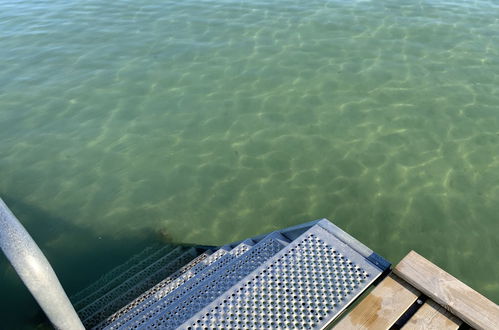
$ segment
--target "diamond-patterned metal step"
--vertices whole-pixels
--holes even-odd
[[[380,275],[382,271],[353,249],[320,226],[317,225],[308,230],[269,260],[256,269],[241,281],[202,309],[179,327],[183,329],[270,329],[274,328],[301,329],[321,329],[338,315]],[[166,315],[151,324],[156,328],[162,328],[169,324]]]
[[[167,329],[172,329],[177,327],[187,320],[194,314],[210,303],[268,260],[272,257],[287,245],[288,240],[278,233],[272,233],[238,258],[205,280],[180,299],[170,304],[156,306],[156,308],[150,310],[155,313],[145,315],[136,323],[133,326],[148,328]]]
[[[208,266],[195,276],[182,283],[172,283],[172,285],[166,287],[157,294],[150,297],[130,311],[130,314],[123,315],[122,317],[111,324],[104,329],[123,329],[132,328],[142,323],[141,321],[151,317],[167,306],[177,301],[194,290],[198,285],[218,272],[233,261],[246,252],[255,244],[251,239],[247,239],[238,245],[227,253],[220,252],[221,256],[215,253],[207,260]],[[220,250],[228,250],[225,247]]]

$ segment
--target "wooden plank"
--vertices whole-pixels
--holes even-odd
[[[474,328],[481,329],[497,329],[499,322],[499,306],[466,285],[421,256],[412,250],[395,268],[394,271],[398,276],[409,283],[449,311]]]
[[[402,328],[404,330],[422,330],[426,329],[431,330],[457,330],[463,322],[451,314],[432,300],[428,300],[410,319]]]
[[[365,298],[348,314],[333,328],[336,329],[389,329],[402,315],[420,296],[419,292],[391,273]]]

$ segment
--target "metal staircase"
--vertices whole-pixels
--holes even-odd
[[[212,249],[186,246],[155,246],[146,249],[122,265],[117,267],[90,286],[72,297],[72,301],[85,328],[102,329],[321,329],[327,326],[366,289],[389,269],[391,264],[326,219],[322,219]],[[54,324],[72,324],[64,319],[66,315],[52,311],[55,315],[50,318]],[[72,317],[74,326],[61,327],[66,329],[81,328]],[[40,303],[44,310],[53,308]],[[71,306],[64,306],[69,311]]]
[[[140,254],[141,258],[134,257],[135,264],[115,268],[127,273],[127,280],[111,289],[103,283],[86,290],[85,295],[79,294],[78,311],[85,327],[96,329],[252,329],[321,329],[333,320],[357,297],[387,270],[390,264],[359,242],[327,220],[323,219],[233,243],[211,250],[180,248],[160,250],[150,249]],[[119,273],[113,269],[113,276],[106,275],[102,278],[118,281]],[[135,265],[145,263],[147,253],[156,257],[149,257],[149,267]],[[132,276],[126,267],[140,269],[138,273]],[[101,297],[95,298],[95,292],[99,292]],[[81,302],[87,302],[87,306],[82,306]],[[173,265],[179,265],[175,272]]]

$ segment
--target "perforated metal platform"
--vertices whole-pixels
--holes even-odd
[[[264,329],[293,328],[308,329],[321,328],[334,318],[380,274],[380,270],[360,256],[353,250],[318,225],[302,235],[264,264],[259,267],[242,281],[208,305],[181,326],[188,329],[214,329],[227,328]],[[163,328],[159,322],[157,328]]]
[[[321,329],[331,322],[385,271],[390,265],[387,261],[327,220],[323,219],[234,243],[203,253],[197,257],[193,251],[189,256],[191,261],[177,271],[168,270],[172,275],[161,278],[165,268],[172,267],[172,262],[167,263],[161,258],[138,273],[147,278],[154,277],[156,285],[141,291],[133,276],[100,298],[88,304],[83,310],[94,329],[176,329]],[[170,257],[175,256],[174,260],[180,259],[193,250],[178,249],[168,252]],[[79,299],[85,301],[96,295],[88,290]],[[123,306],[121,298],[127,298],[129,303]]]

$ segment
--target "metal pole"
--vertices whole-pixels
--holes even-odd
[[[50,264],[33,239],[19,221],[8,208],[0,197],[0,247],[11,263],[22,280],[56,329],[68,330],[85,329],[67,296]]]

